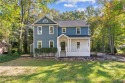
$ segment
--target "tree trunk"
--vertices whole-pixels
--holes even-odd
[[[22,53],[23,51],[23,41],[22,37],[23,31],[24,17],[24,10],[23,1],[21,0],[20,4],[21,6],[21,24],[19,37],[19,48],[18,49],[19,53]]]
[[[114,54],[114,41],[112,28],[110,26],[109,33],[110,31],[109,35],[110,33],[109,37],[110,45],[111,54]]]

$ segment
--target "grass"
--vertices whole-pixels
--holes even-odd
[[[102,61],[82,62],[74,61],[70,62],[58,61],[50,59],[42,59],[24,58],[19,58],[8,62],[0,63],[0,83],[120,83],[125,82],[125,63],[120,62],[106,61]]]
[[[11,55],[13,54],[10,54],[6,55],[0,55],[0,63],[10,61],[16,59],[20,57],[19,54],[15,54]]]

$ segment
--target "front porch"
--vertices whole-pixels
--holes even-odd
[[[62,57],[77,56],[90,56],[90,38],[88,37],[69,37],[63,34],[58,37],[57,38],[57,45],[58,53],[57,57]]]

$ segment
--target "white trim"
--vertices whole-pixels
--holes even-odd
[[[91,35],[91,31],[89,25],[88,28],[88,35]]]
[[[41,42],[41,49],[42,47],[42,40],[38,40],[40,41],[37,41],[37,49],[38,47],[38,43]]]
[[[81,27],[76,27],[76,35],[81,35]],[[77,29],[80,29],[80,34],[77,33]]]
[[[61,38],[59,37],[64,36],[68,38],[69,38],[67,35],[63,34],[62,34],[56,38]]]
[[[70,41],[70,53],[71,51],[71,44],[72,46],[71,42],[71,38]]]
[[[37,27],[37,33],[38,35],[42,35],[42,26],[38,26]],[[39,33],[39,27],[41,28],[41,33]]]
[[[70,39],[90,39],[90,37],[70,37]]]
[[[57,24],[32,24],[32,26],[41,26],[52,25],[59,25]]]
[[[66,33],[66,28],[67,27],[62,27],[62,33]],[[63,32],[63,28],[65,31],[65,32]]]
[[[73,27],[88,27],[90,25],[83,26],[85,25],[81,26],[58,26],[60,27],[64,27],[68,28]]]
[[[49,34],[54,34],[54,26],[49,26]],[[53,27],[53,33],[50,33],[50,28]]]
[[[55,23],[58,23],[56,22],[50,18],[46,15],[37,20],[31,25],[33,25],[45,17],[46,17]]]
[[[49,49],[50,47],[50,42],[53,42],[53,49],[54,47],[54,41],[53,40],[49,40]]]

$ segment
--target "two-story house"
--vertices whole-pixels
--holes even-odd
[[[37,48],[47,48],[54,47],[58,49],[57,56],[59,57],[76,56],[90,56],[90,42],[89,25],[83,20],[79,20],[63,21],[55,21],[49,17],[47,16],[45,16],[41,18],[40,19],[33,23],[34,28],[33,30],[33,52],[35,55],[35,51],[34,49]]]

